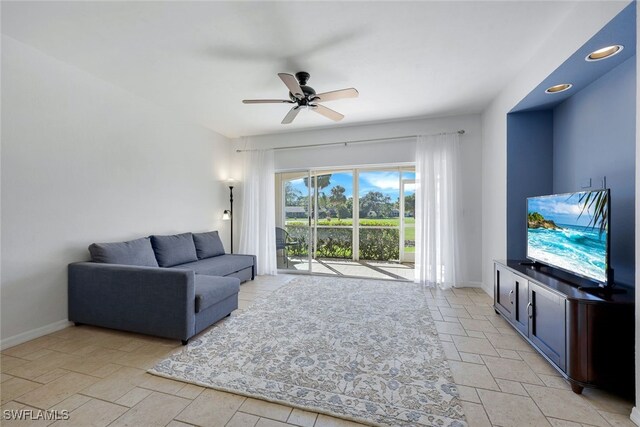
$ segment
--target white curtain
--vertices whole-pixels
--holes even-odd
[[[449,288],[461,282],[459,260],[459,232],[460,214],[457,201],[459,197],[458,182],[459,144],[459,134],[418,136],[416,147],[416,204],[415,208],[416,222],[416,250],[415,281],[422,284],[444,288]]]
[[[239,253],[257,255],[257,273],[261,275],[265,274],[272,275],[277,275],[277,265],[275,235],[275,195],[274,172],[274,157],[273,150],[244,151],[242,205],[242,219],[240,237]]]

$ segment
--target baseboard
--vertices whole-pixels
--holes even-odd
[[[34,339],[60,330],[73,324],[66,319],[57,322],[16,335],[6,338],[0,340],[0,350],[6,350],[6,349],[23,343]]]
[[[630,417],[631,421],[638,426],[640,426],[640,409],[637,408],[639,407],[634,407],[632,410]]]

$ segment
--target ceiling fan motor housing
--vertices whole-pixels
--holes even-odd
[[[304,98],[300,99],[296,98],[290,91],[289,96],[291,100],[297,102],[301,106],[305,106],[310,104],[311,100],[316,93],[316,91],[311,87],[306,85],[306,84],[310,77],[309,73],[302,71],[295,73],[295,76],[298,81],[303,92]]]

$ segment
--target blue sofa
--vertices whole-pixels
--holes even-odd
[[[68,292],[69,320],[78,324],[86,324],[180,340],[185,344],[192,337],[237,309],[240,283],[255,278],[256,270],[256,256],[226,254],[217,231],[205,233],[188,233],[165,236],[153,236],[125,242],[111,243],[95,243],[89,246],[92,261],[68,264]]]

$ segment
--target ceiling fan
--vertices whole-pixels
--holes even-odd
[[[281,103],[295,104],[280,123],[287,124],[291,123],[303,108],[309,109],[330,119],[336,121],[341,121],[345,116],[318,103],[323,102],[341,99],[358,97],[359,93],[356,89],[350,88],[316,94],[315,90],[306,84],[310,77],[309,73],[301,71],[293,75],[285,73],[277,74],[289,90],[289,99],[282,100],[274,99],[244,100],[242,102],[246,104]]]

